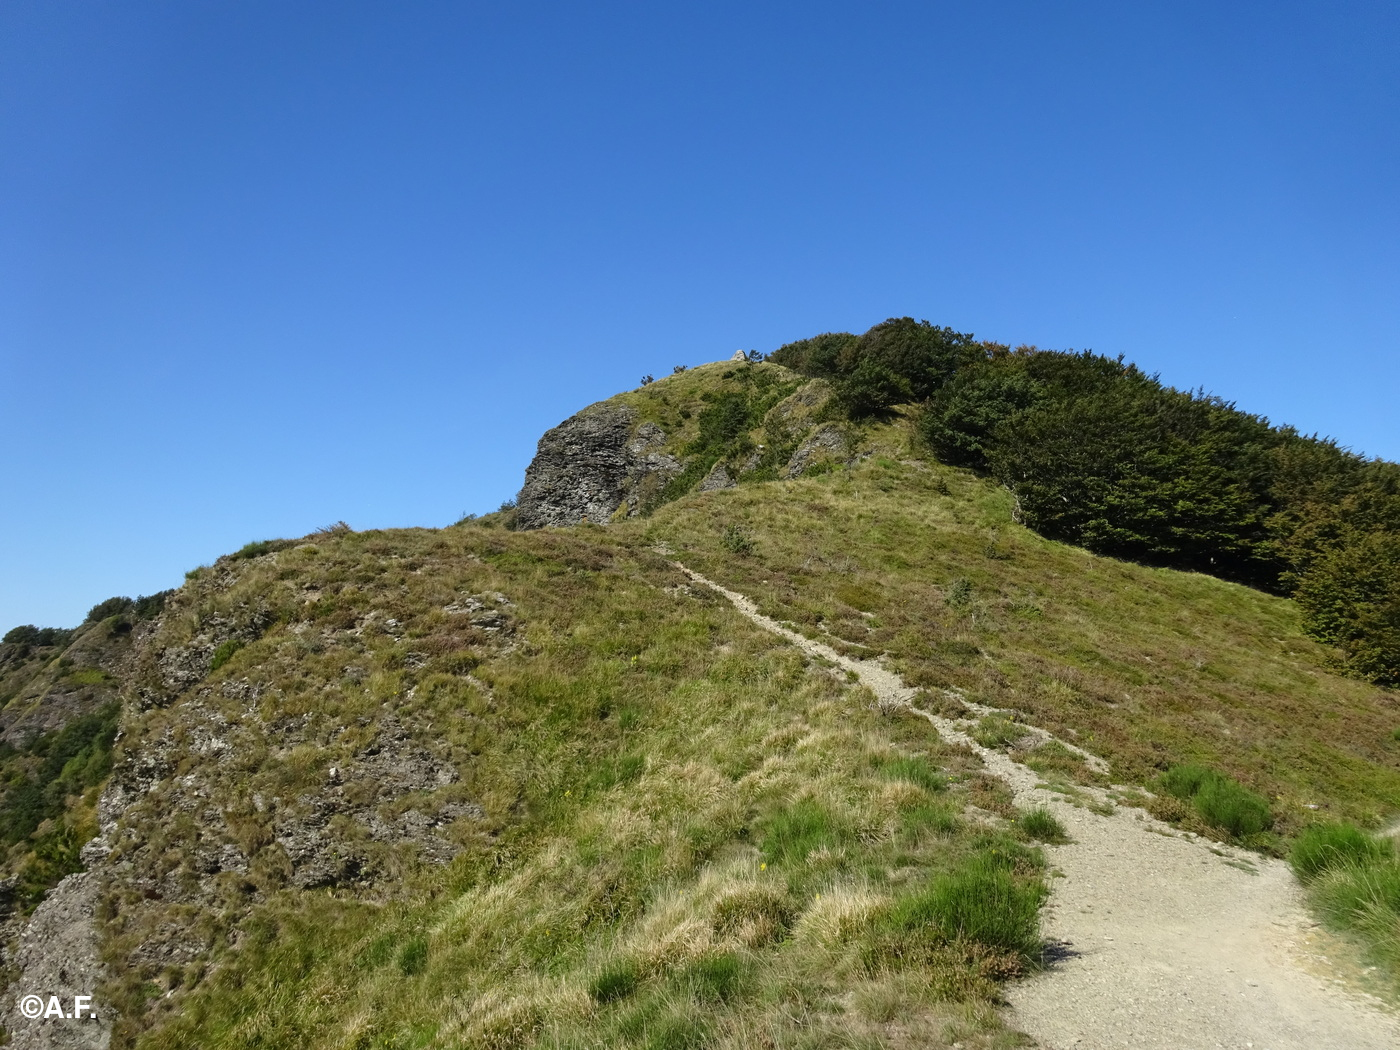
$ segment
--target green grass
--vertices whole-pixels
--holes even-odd
[[[1238,839],[1246,839],[1270,828],[1274,822],[1268,800],[1219,771],[1197,764],[1184,764],[1170,768],[1159,780],[1162,790],[1192,805],[1206,823]]]
[[[1026,735],[1025,729],[1007,717],[1000,715],[987,715],[980,719],[970,734],[981,746],[992,748],[1006,748]]]
[[[1343,823],[1317,824],[1304,829],[1294,841],[1289,858],[1291,865],[1301,880],[1309,882],[1331,869],[1352,865],[1365,866],[1384,858],[1389,851],[1384,845],[1351,824]]]
[[[1357,838],[1352,828],[1345,832],[1335,827],[1299,841],[1300,846],[1307,842],[1300,856],[1295,854],[1294,863],[1300,874],[1307,870],[1309,900],[1329,926],[1357,937],[1368,961],[1381,968],[1396,994],[1400,994],[1400,859],[1391,842]]]
[[[1016,956],[1028,964],[1035,960],[1040,950],[1039,909],[1045,894],[1043,883],[1018,876],[1004,855],[989,852],[972,858],[956,870],[933,878],[925,888],[900,899],[884,920],[886,930],[899,934],[918,934],[940,941],[969,942]]]
[[[1052,844],[1060,844],[1070,841],[1062,823],[1044,807],[1039,807],[1023,813],[1018,819],[1018,826],[1029,838]]]
[[[924,756],[903,756],[883,762],[882,770],[883,775],[892,780],[902,780],[916,785],[931,793],[941,792],[947,789],[947,776]]]
[[[116,1047],[309,1048],[353,1046],[616,1047],[750,1045],[758,1032],[811,1047],[869,1045],[914,1030],[932,1038],[971,1015],[983,1018],[964,1045],[991,1046],[1005,1031],[992,1012],[999,981],[1023,969],[1036,936],[1043,873],[1031,852],[959,818],[965,804],[994,795],[971,754],[943,743],[922,718],[871,711],[861,691],[687,582],[667,561],[613,528],[513,534],[481,521],[442,531],[330,534],[200,575],[172,600],[156,643],[170,650],[196,641],[214,617],[252,640],[239,651],[237,688],[193,687],[143,711],[126,728],[123,747],[218,728],[227,758],[195,757],[124,815],[124,842],[158,844],[129,854],[136,873],[202,888],[197,906],[120,887],[103,904],[105,946],[119,977],[104,993],[121,1013]],[[434,831],[457,851],[450,863],[429,863],[405,845],[368,838],[348,814],[322,826],[323,850],[356,858],[355,875],[321,890],[298,890],[276,821],[300,799],[324,790],[334,766],[342,799],[369,789],[353,774],[380,740],[413,747],[451,765],[457,779],[379,806],[378,819],[470,801],[478,810]],[[171,972],[144,961],[162,938],[211,944],[208,963]],[[462,596],[506,595],[506,626],[493,635],[471,626]],[[225,825],[170,819],[198,791],[231,800]],[[228,840],[247,856],[247,874],[199,872],[201,852]],[[927,896],[929,918],[893,928],[879,918]]]

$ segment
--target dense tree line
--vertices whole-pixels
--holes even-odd
[[[994,477],[1015,494],[1020,520],[1044,534],[1104,554],[1208,573],[1293,596],[1303,609],[1309,633],[1339,649],[1350,671],[1378,682],[1400,686],[1400,464],[1362,458],[1330,441],[1276,426],[1205,392],[1178,392],[1123,361],[1094,354],[1009,348],[908,317],[878,324],[864,335],[830,333],[786,345],[770,355],[773,361],[832,382],[839,410],[856,419],[878,416],[901,404],[920,404],[919,427],[929,447],[940,459]]]

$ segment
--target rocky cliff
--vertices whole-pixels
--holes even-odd
[[[624,513],[634,513],[648,501],[657,497],[667,482],[683,471],[681,462],[663,450],[667,435],[655,422],[638,422],[635,408],[611,401],[592,405],[547,432],[540,441],[518,499],[518,525],[526,529],[586,522],[605,523],[624,506]]]
[[[590,406],[547,432],[541,439],[518,498],[516,524],[522,529],[604,522],[642,514],[686,493],[730,488],[742,482],[790,478],[850,459],[851,445],[837,424],[821,421],[830,391],[824,382],[806,379],[778,365],[750,361],[740,356],[733,360],[683,370],[632,392]]]

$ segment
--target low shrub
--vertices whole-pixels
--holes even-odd
[[[293,541],[283,540],[262,540],[248,543],[230,556],[231,560],[243,560],[256,558],[285,549],[293,545]]]
[[[89,611],[84,621],[85,623],[98,622],[112,616],[120,614],[131,608],[135,604],[129,597],[115,596],[93,606]]]
[[[216,648],[211,658],[210,671],[216,671],[229,661],[245,644],[241,639],[229,639]]]
[[[747,556],[753,553],[754,545],[752,538],[743,528],[735,525],[730,525],[725,527],[721,535],[721,544],[728,552],[741,556]]]
[[[1196,764],[1175,765],[1162,775],[1159,781],[1161,788],[1170,794],[1183,800],[1190,801],[1208,779],[1219,774],[1207,767]]]
[[[56,628],[40,628],[33,625],[21,625],[8,631],[0,640],[7,644],[36,646],[38,647],[67,645],[73,634],[73,630]]]
[[[1295,841],[1290,854],[1290,863],[1300,879],[1306,882],[1312,881],[1330,869],[1353,865],[1365,865],[1383,858],[1389,851],[1380,843],[1349,823],[1339,822],[1314,825],[1304,829]]]
[[[1004,748],[1026,735],[1024,728],[1004,716],[998,715],[983,716],[971,733],[973,739],[984,747],[993,748]]]

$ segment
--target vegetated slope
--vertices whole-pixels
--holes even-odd
[[[1008,1038],[991,1007],[998,984],[1034,958],[1043,861],[1015,827],[1009,794],[969,754],[754,627],[670,564],[672,556],[762,603],[763,611],[848,652],[887,659],[948,715],[969,712],[945,687],[1002,712],[976,727],[1064,787],[1104,779],[1076,756],[1023,729],[1031,721],[1110,759],[1113,780],[1149,784],[1182,762],[1212,767],[1184,795],[1152,803],[1165,816],[1220,836],[1192,791],[1237,780],[1267,796],[1273,825],[1249,840],[1272,851],[1319,813],[1374,823],[1400,807],[1400,717],[1391,692],[1328,672],[1326,651],[1303,635],[1294,602],[1207,576],[1133,565],[1051,541],[1015,523],[1007,489],[931,460],[904,408],[854,420],[826,400],[832,386],[773,364],[724,364],[684,372],[603,404],[624,423],[601,428],[612,455],[579,446],[615,524],[513,533],[531,504],[443,530],[327,534],[256,544],[193,574],[140,641],[123,682],[123,730],[89,850],[118,1046],[526,1046],[853,1045],[991,1045]],[[630,474],[639,461],[665,466],[655,477]]]
[[[906,317],[889,319],[861,335],[831,333],[779,347],[769,359],[834,383],[836,406],[852,420],[880,418],[900,405],[918,404],[922,437],[944,462],[969,466],[994,478],[1016,495],[1018,518],[1048,536],[1096,551],[1179,568],[1194,569],[1297,596],[1310,634],[1337,648],[1348,672],[1382,683],[1400,685],[1400,464],[1366,459],[1327,441],[1275,426],[1211,394],[1173,390],[1129,364],[1094,354],[1007,347]]]
[[[1110,760],[1114,781],[1147,783],[1175,763],[1200,762],[1225,770],[1269,796],[1283,836],[1324,812],[1374,825],[1400,808],[1400,707],[1393,692],[1329,671],[1326,650],[1303,634],[1298,606],[1286,599],[1205,575],[1136,565],[1045,539],[1013,520],[1012,496],[1000,486],[915,455],[918,439],[907,422],[870,426],[868,459],[823,476],[700,495],[663,508],[650,520],[625,526],[673,547],[687,563],[758,601],[765,613],[857,654],[887,653],[908,682],[934,689],[955,685],[979,703],[1013,712]]]
[[[876,712],[868,695],[750,624],[635,538],[590,526],[562,533],[509,533],[488,520],[444,530],[338,534],[201,570],[173,599],[146,649],[105,810],[102,923],[119,1020],[114,1044],[152,1047],[527,1046],[845,1045],[879,1037],[912,1045],[994,1045],[1000,1027],[990,1006],[998,980],[1021,971],[1036,951],[1042,858],[1007,825],[1000,831],[964,817],[967,802],[1010,814],[1006,795],[966,750],[944,745],[923,721]]]
[[[110,770],[110,755],[119,715],[118,693],[133,650],[133,634],[158,611],[162,597],[157,596],[137,602],[117,598],[95,607],[81,626],[71,630],[22,626],[8,630],[0,644],[0,846],[0,924],[19,920],[60,878],[81,868],[79,849],[96,832],[95,809],[98,791]]]

